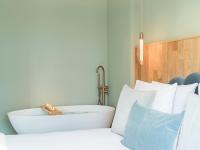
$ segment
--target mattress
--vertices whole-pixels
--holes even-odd
[[[96,129],[86,130],[74,131],[60,132],[52,133],[38,134],[16,135],[7,135],[6,138],[8,146],[8,150],[128,150],[127,148],[122,145],[120,141],[121,141],[122,137],[121,136],[114,133],[109,129],[105,128],[107,129]]]

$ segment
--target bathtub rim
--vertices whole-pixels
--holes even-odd
[[[105,113],[115,111],[115,107],[103,105],[72,105],[68,106],[57,106],[55,107],[59,109],[64,113],[60,115],[56,115],[57,117],[60,116],[71,115],[75,115],[95,113]],[[49,115],[40,108],[39,107],[35,107],[35,108],[22,109],[9,112],[7,114],[9,118],[16,117],[49,117],[56,117],[54,116]],[[66,111],[67,107],[69,111]],[[90,108],[90,110],[87,109]]]

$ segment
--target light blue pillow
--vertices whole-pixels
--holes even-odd
[[[136,102],[132,107],[126,127],[125,131],[124,138],[121,142],[123,145],[131,149],[132,150],[172,150],[179,128],[181,124],[184,113],[183,113],[176,115],[171,115],[163,113],[150,109],[141,106]]]

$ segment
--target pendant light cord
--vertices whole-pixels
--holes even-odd
[[[140,0],[140,31],[143,32],[143,0]]]

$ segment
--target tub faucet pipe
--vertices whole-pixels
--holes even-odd
[[[97,85],[98,91],[98,104],[101,105],[105,105],[105,99],[107,94],[108,96],[108,87],[105,83],[105,71],[104,67],[100,65],[101,66],[98,66],[96,70],[97,76],[97,83],[98,87]]]

